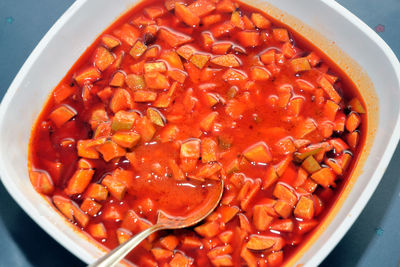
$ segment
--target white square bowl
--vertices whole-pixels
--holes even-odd
[[[304,1],[282,0],[247,0],[248,4],[261,8],[269,14],[285,23],[318,46],[330,57],[339,64],[358,86],[367,105],[368,115],[368,134],[366,148],[362,153],[359,163],[342,195],[314,235],[287,265],[305,264],[307,266],[316,266],[323,260],[344,235],[361,212],[377,186],[393,154],[400,136],[400,65],[394,54],[381,38],[360,20],[333,0],[308,0]],[[28,177],[27,160],[28,143],[32,127],[50,92],[64,76],[72,65],[101,32],[138,0],[77,0],[56,23],[41,41],[24,64],[8,90],[0,106],[0,171],[1,179],[10,194],[32,219],[63,246],[85,262],[89,263],[102,254],[105,250],[75,228],[56,212],[50,203],[33,189]]]

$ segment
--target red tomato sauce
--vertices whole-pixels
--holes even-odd
[[[204,204],[218,180],[223,179],[225,184],[224,195],[217,209],[203,222],[189,229],[160,232],[151,236],[127,256],[127,260],[141,266],[279,266],[285,263],[313,233],[342,192],[363,147],[367,122],[365,105],[353,82],[321,51],[299,35],[255,8],[231,0],[163,1],[158,0],[142,2],[122,16],[100,35],[78,60],[51,94],[33,129],[29,150],[30,179],[36,190],[49,197],[61,214],[101,244],[111,249],[156,222],[157,212],[163,211],[174,216],[186,216]]]

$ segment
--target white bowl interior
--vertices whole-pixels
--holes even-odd
[[[0,169],[1,179],[10,193],[23,209],[46,231],[65,247],[84,261],[90,262],[100,255],[101,250],[79,234],[68,224],[64,218],[58,215],[45,199],[35,192],[28,179],[27,158],[27,148],[32,126],[50,92],[64,76],[76,60],[103,30],[123,12],[138,1],[126,0],[78,0],[58,21],[40,43],[26,62],[12,84],[3,100],[0,109]],[[400,98],[399,83],[399,63],[390,49],[373,31],[343,8],[333,1],[310,0],[306,1],[278,0],[269,0],[271,4],[297,18],[331,40],[346,53],[352,56],[362,67],[374,84],[379,100],[379,122],[374,143],[369,156],[364,166],[363,171],[341,209],[322,235],[302,257],[299,262],[312,266],[317,265],[339,241],[357,217],[377,186],[394,151],[399,137],[399,116],[400,112],[398,102]]]

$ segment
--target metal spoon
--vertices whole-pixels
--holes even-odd
[[[120,262],[126,255],[146,238],[153,233],[160,230],[177,229],[185,228],[196,224],[205,218],[216,208],[219,203],[223,193],[224,185],[221,179],[220,182],[215,186],[218,186],[218,190],[216,190],[208,200],[206,204],[198,209],[194,212],[186,217],[173,217],[168,215],[161,211],[158,212],[157,223],[131,238],[126,242],[120,245],[87,267],[110,267]]]

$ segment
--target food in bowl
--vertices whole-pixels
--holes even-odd
[[[344,72],[321,51],[299,35],[261,11],[234,0],[162,1],[144,1],[131,9],[104,31],[85,52],[51,94],[33,129],[29,150],[30,179],[36,190],[48,197],[54,205],[68,220],[101,244],[111,249],[154,223],[159,210],[178,216],[185,216],[200,205],[216,180],[224,179],[225,191],[219,207],[205,221],[190,229],[166,231],[150,236],[126,258],[139,266],[171,265],[222,266],[277,266],[286,262],[316,229],[340,194],[350,176],[365,142],[366,109],[358,90]]]

